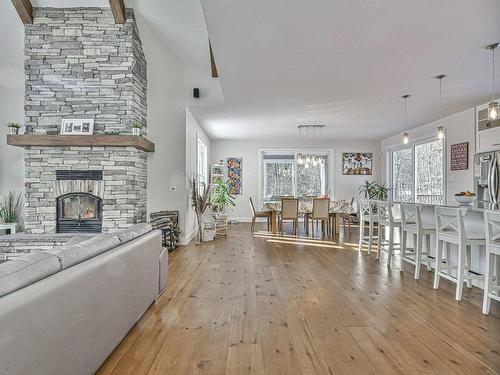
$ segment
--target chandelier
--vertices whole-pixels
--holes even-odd
[[[324,157],[316,155],[317,154],[299,154],[297,157],[297,164],[299,165],[303,165],[305,169],[308,169],[313,166],[315,167],[319,165],[323,165],[325,162]]]

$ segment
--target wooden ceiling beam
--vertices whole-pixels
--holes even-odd
[[[218,72],[214,56],[211,45],[210,40],[209,42],[210,55],[211,69],[211,73],[213,78],[218,78]]]
[[[31,3],[30,0],[12,0],[12,2],[23,24],[32,24],[33,22],[33,8]]]
[[[120,24],[124,24],[125,22],[125,8],[124,1],[122,0],[109,0],[110,5],[113,15],[115,19],[115,23]]]

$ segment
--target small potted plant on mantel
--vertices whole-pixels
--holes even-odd
[[[8,122],[7,125],[9,132],[10,135],[18,135],[19,131],[19,130],[21,127],[21,125],[15,122]]]
[[[142,131],[141,133],[142,127],[142,126],[139,122],[135,121],[132,123],[132,127],[133,135],[136,136],[142,136]]]

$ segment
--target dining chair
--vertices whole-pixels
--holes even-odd
[[[348,228],[349,232],[351,232],[351,221],[352,217],[356,215],[357,209],[355,212],[354,209],[354,197],[350,202],[344,201],[343,202],[342,207],[339,213],[338,212],[339,219],[340,219],[343,226],[344,234],[346,231],[346,223]]]
[[[483,314],[489,314],[491,299],[493,299],[500,302],[500,288],[498,276],[499,269],[497,268],[500,257],[500,212],[496,211],[484,211],[484,217],[486,232],[486,246],[485,269],[484,291],[483,304],[482,310]]]
[[[279,216],[279,225],[281,234],[283,234],[283,221],[293,221],[293,227],[295,235],[299,234],[298,233],[298,213],[299,199],[295,198],[282,197],[281,206],[281,212]]]
[[[367,245],[368,249],[368,253],[370,256],[374,242],[378,244],[378,232],[376,237],[374,234],[374,230],[379,228],[377,223],[378,219],[376,212],[375,202],[367,199],[359,199],[358,203],[359,211],[359,222],[360,226],[359,235],[359,251],[363,250],[362,249],[363,245]],[[367,228],[368,230],[368,235],[364,235]]]
[[[254,232],[255,228],[256,220],[258,218],[266,218],[267,220],[267,225],[268,231],[270,230],[271,212],[272,211],[256,211],[255,208],[252,198],[250,196],[249,200],[251,208],[252,213],[252,217],[251,232]]]
[[[456,283],[456,292],[455,299],[459,302],[462,298],[463,284],[466,280],[468,288],[472,288],[472,279],[482,279],[483,276],[470,272],[471,262],[471,245],[481,246],[486,244],[486,235],[484,229],[484,221],[480,227],[465,228],[464,217],[467,209],[435,206],[436,226],[436,256],[434,280],[434,289],[439,289],[440,276]],[[456,267],[451,266],[450,258],[447,255],[446,267],[448,271],[445,275],[442,271],[442,251],[445,243],[449,253],[450,244],[456,245],[458,253]],[[457,268],[456,278],[452,276],[450,270]]]
[[[404,271],[404,261],[415,265],[414,278],[419,280],[421,264],[426,264],[428,271],[431,271],[431,266],[430,249],[431,235],[435,235],[435,222],[434,215],[430,215],[432,218],[432,222],[427,221],[423,222],[423,213],[426,209],[428,211],[434,209],[430,206],[424,206],[419,204],[401,203],[401,228],[402,232],[401,245],[400,271]],[[414,248],[410,250],[407,246],[408,235],[412,236]],[[423,253],[423,244],[424,240],[426,245]]]
[[[328,236],[330,233],[330,211],[329,213],[330,205],[330,198],[313,198],[313,203],[312,212],[306,214],[305,218],[306,234],[309,235],[309,220],[311,220],[312,228],[312,234],[314,237],[314,222],[318,223],[321,222],[322,224],[323,232],[326,227],[326,235]]]
[[[386,201],[376,201],[376,205],[378,217],[378,233],[379,237],[376,260],[380,259],[380,254],[382,251],[388,253],[388,258],[387,265],[391,266],[392,259],[394,255],[394,250],[401,250],[401,216],[399,203],[395,203]],[[396,242],[395,235],[396,230],[399,235],[399,242]]]

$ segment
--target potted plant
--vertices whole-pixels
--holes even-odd
[[[142,128],[142,126],[139,122],[135,121],[132,123],[132,127],[133,135],[136,136],[142,136],[141,132]]]
[[[228,205],[235,206],[235,197],[230,194],[230,186],[228,180],[224,181],[221,179],[217,179],[212,190],[210,201],[212,206],[214,210],[217,215],[222,215],[224,210]]]
[[[366,180],[363,184],[359,186],[358,193],[366,199],[387,200],[389,195],[390,188],[387,187],[383,184],[379,184],[376,182],[371,182]]]
[[[23,225],[23,214],[24,202],[22,193],[18,193],[11,191],[4,195],[0,200],[0,220],[5,223],[17,223],[18,229],[22,229]]]
[[[20,127],[21,129],[21,125],[15,122],[8,122],[7,125],[9,132],[10,135],[17,135],[19,132]]]
[[[207,208],[211,205],[210,200],[210,186],[200,185],[198,182],[196,177],[190,175],[189,180],[189,184],[191,200],[191,205],[195,212],[197,219],[198,228],[197,241],[199,244],[203,243],[204,238],[203,234],[204,228],[204,224],[203,215]]]

